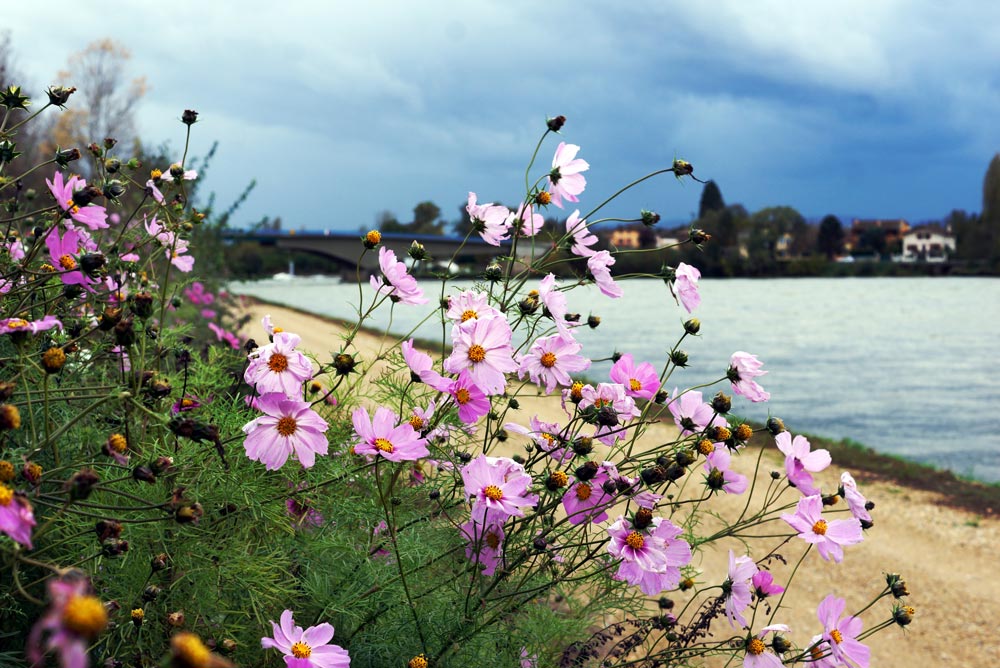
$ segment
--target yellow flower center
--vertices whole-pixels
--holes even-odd
[[[642,385],[640,381],[634,378],[629,378],[629,386],[632,392],[637,392],[642,389]]]
[[[476,311],[470,309],[464,311],[461,315],[461,322],[465,322],[471,319],[478,319],[478,315]]]
[[[63,625],[69,630],[81,636],[93,637],[100,633],[106,627],[108,619],[106,610],[100,600],[92,596],[73,596],[66,604],[63,610],[62,617]]]
[[[468,359],[474,363],[480,363],[486,358],[486,351],[482,346],[475,344],[470,346],[468,352]]]
[[[427,668],[429,664],[423,653],[412,658],[407,664],[408,668]]]
[[[109,447],[116,452],[123,453],[127,447],[127,439],[121,434],[116,433],[111,435],[108,440]]]
[[[828,526],[826,520],[820,519],[813,525],[812,530],[814,534],[821,535],[825,535]]]
[[[575,491],[577,498],[581,501],[585,501],[591,497],[592,491],[591,486],[587,483],[580,483],[576,486]]]
[[[13,491],[9,488],[0,484],[0,506],[9,506],[12,501],[13,497]]]
[[[297,422],[293,417],[287,416],[283,416],[277,421],[276,429],[281,436],[289,437],[295,433],[297,429]]]
[[[186,397],[181,399],[181,403],[180,401],[181,406],[187,408],[193,406],[195,402],[191,399]]]
[[[382,452],[391,453],[394,451],[394,447],[392,443],[388,440],[384,438],[377,438],[375,441],[375,445],[376,449]]]
[[[707,455],[714,451],[715,447],[711,440],[707,439],[702,439],[697,446],[698,451],[703,455]]]
[[[715,436],[717,441],[725,441],[732,437],[731,431],[728,428],[719,426],[715,428]]]
[[[837,644],[843,643],[843,637],[840,631],[836,629],[832,629],[830,633],[831,639]]]
[[[162,177],[162,170],[158,169],[153,169],[150,173],[151,179],[158,179]]]
[[[503,497],[503,492],[498,486],[494,485],[488,485],[483,491],[484,496],[489,499],[493,501],[500,501]]]
[[[301,659],[309,658],[311,655],[311,647],[307,644],[301,641],[293,644],[291,648],[292,655],[296,658]]]
[[[187,632],[182,632],[175,635],[171,640],[171,648],[174,655],[178,658],[180,665],[195,667],[208,666],[211,658],[211,653],[197,635]]]
[[[144,610],[141,608],[131,609],[130,618],[134,621],[139,621],[139,622],[143,621],[144,617]]]
[[[23,319],[13,319],[8,322],[7,326],[12,329],[20,329],[29,327],[29,323]]]
[[[0,460],[0,482],[7,482],[13,479],[16,475],[14,467],[12,463],[5,460]]]
[[[581,382],[577,381],[572,384],[570,391],[570,395],[573,400],[579,401],[582,397],[582,390],[585,385]]]
[[[381,240],[382,236],[380,232],[376,230],[372,230],[367,232],[365,236],[365,241],[372,245],[377,245]]]
[[[636,550],[643,548],[645,541],[643,536],[639,532],[633,531],[628,534],[625,541],[628,546]]]
[[[550,477],[554,484],[558,487],[563,487],[567,485],[568,481],[568,476],[565,472],[558,470],[552,472]]]
[[[45,272],[55,272],[55,268],[52,264],[45,263],[40,266],[40,271]]]
[[[555,354],[551,352],[546,352],[541,356],[540,361],[543,367],[552,368],[556,363],[557,359]]]
[[[468,403],[471,399],[470,392],[465,388],[461,388],[456,391],[455,396],[457,402],[461,405]]]
[[[488,532],[484,538],[484,540],[487,546],[494,550],[498,548],[500,543],[500,538],[497,534],[493,532]]]
[[[75,270],[78,266],[75,260],[68,254],[63,254],[58,259],[60,266],[65,270]]]
[[[546,441],[549,448],[553,447],[556,443],[556,439],[553,435],[546,432],[540,433],[540,438]]]
[[[742,441],[746,441],[750,439],[753,435],[753,430],[749,425],[744,423],[738,426],[736,432],[736,437]]]
[[[286,355],[279,353],[273,353],[268,360],[267,365],[270,370],[276,373],[284,372],[288,367],[288,361]]]
[[[548,205],[551,201],[551,194],[547,191],[540,191],[536,196],[536,202],[543,205]]]
[[[421,417],[415,414],[410,417],[409,422],[410,426],[416,431],[419,431],[423,429],[425,425],[425,420]]]
[[[747,647],[747,652],[752,655],[758,655],[762,654],[765,650],[765,645],[761,639],[757,638],[752,638]]]

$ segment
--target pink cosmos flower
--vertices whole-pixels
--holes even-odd
[[[491,204],[476,204],[477,197],[475,192],[469,192],[466,210],[470,217],[474,230],[478,232],[487,243],[496,246],[500,246],[501,242],[509,238],[510,231],[507,219],[510,212],[505,206]]]
[[[414,407],[408,420],[408,422],[417,434],[422,434],[427,430],[433,419],[436,407],[435,401],[431,400],[426,408],[422,409],[418,407]]]
[[[6,251],[11,259],[15,261],[18,261],[22,259],[26,256],[26,252],[22,243],[19,239],[13,239],[5,243],[0,243],[0,248]]]
[[[449,307],[446,313],[446,317],[456,322],[464,323],[471,319],[482,319],[500,316],[500,312],[489,305],[487,294],[470,290],[462,292],[455,296],[449,297],[448,301]]]
[[[784,588],[774,582],[772,574],[768,571],[764,570],[759,570],[752,578],[751,583],[754,589],[754,592],[758,599],[763,599],[784,592]]]
[[[207,320],[211,320],[216,318],[218,314],[215,310],[209,309],[203,309],[200,311],[200,315]]]
[[[537,654],[528,654],[527,648],[522,647],[520,655],[520,668],[537,668]]]
[[[473,503],[472,518],[480,523],[489,520],[502,521],[511,516],[524,516],[523,508],[538,503],[538,496],[527,491],[532,481],[521,465],[508,458],[497,458],[484,455],[479,455],[460,470],[465,488],[466,500]]]
[[[30,549],[32,548],[31,534],[33,528],[36,524],[33,514],[32,506],[25,497],[17,494],[5,485],[0,482],[0,530],[12,539]]]
[[[541,214],[533,212],[532,205],[526,205],[522,202],[516,211],[509,212],[506,222],[507,226],[517,235],[528,237],[532,237],[540,231],[544,224],[544,218]]]
[[[251,353],[252,358],[244,374],[244,381],[262,394],[273,392],[283,393],[290,399],[300,398],[302,394],[302,384],[310,380],[313,375],[312,366],[307,357],[295,349],[301,341],[301,336],[288,332],[280,332],[274,336],[273,342],[262,347]]]
[[[409,423],[398,424],[398,416],[390,409],[380,406],[372,419],[364,407],[358,407],[352,414],[352,420],[358,441],[354,449],[355,453],[372,457],[379,456],[394,462],[418,460],[429,455],[425,439],[420,437]]]
[[[644,362],[636,366],[632,355],[628,353],[622,355],[612,367],[609,374],[611,380],[624,386],[626,394],[632,397],[651,400],[659,390],[660,386],[658,374],[652,364],[648,362]]]
[[[783,668],[784,664],[776,654],[767,651],[767,647],[763,640],[768,632],[780,632],[787,633],[791,630],[786,624],[775,624],[766,627],[747,642],[745,658],[743,664],[743,668]],[[817,664],[809,663],[814,668],[820,668]]]
[[[463,369],[467,369],[474,383],[485,393],[489,395],[502,393],[506,384],[505,374],[518,370],[513,358],[512,337],[510,326],[504,318],[491,318],[483,320],[476,319],[455,326],[452,331],[453,349],[451,354],[444,362],[444,370],[451,373],[459,374]]]
[[[860,617],[847,616],[840,620],[845,608],[845,599],[835,597],[830,593],[818,606],[817,616],[824,629],[819,647],[822,651],[829,651],[837,665],[847,665],[859,668],[868,668],[870,660],[870,649],[856,639],[863,629],[863,622]]]
[[[63,328],[62,323],[53,315],[46,315],[41,320],[29,321],[22,318],[7,318],[0,320],[0,335],[17,333],[21,332],[33,334],[51,329],[57,326],[62,332]]]
[[[173,182],[183,180],[193,180],[197,178],[198,174],[196,170],[183,170],[183,169],[180,163],[172,163],[168,169],[163,171],[160,178],[166,182]],[[177,171],[178,175],[175,179],[174,173]]]
[[[832,460],[828,451],[824,449],[815,450],[810,452],[810,443],[804,436],[800,435],[793,438],[789,432],[783,431],[775,437],[776,444],[780,451],[786,455],[785,464],[787,479],[805,496],[812,496],[820,493],[819,488],[814,485],[814,480],[809,472],[820,472],[829,466]]]
[[[172,248],[166,248],[166,256],[174,266],[184,273],[190,273],[193,269],[195,259],[190,255],[185,255],[188,251],[188,241],[176,237]]]
[[[260,396],[256,402],[256,408],[266,414],[251,421],[242,428],[246,436],[244,445],[248,458],[265,464],[267,470],[276,470],[282,467],[293,453],[305,469],[314,466],[316,454],[324,455],[328,454],[328,443],[325,433],[329,426],[311,407],[310,403],[290,399],[282,393],[273,392]]]
[[[868,501],[858,490],[857,485],[851,473],[844,471],[841,477],[841,487],[840,491],[854,517],[861,521],[863,528],[870,528],[872,522],[872,518],[867,507]]]
[[[286,499],[286,511],[292,520],[294,528],[303,529],[307,529],[321,526],[325,523],[325,519],[321,513],[311,505],[308,500],[300,500],[296,498]]]
[[[27,639],[26,652],[29,663],[33,666],[43,666],[45,653],[53,651],[58,653],[62,668],[87,668],[89,662],[88,647],[97,635],[103,630],[107,622],[107,613],[103,605],[92,593],[90,581],[79,571],[72,571],[62,578],[52,578],[47,582],[50,604],[46,612],[34,625]],[[43,637],[47,634],[43,644]]]
[[[564,337],[561,333],[551,336],[538,338],[532,345],[527,354],[519,356],[518,378],[523,378],[527,374],[534,383],[540,386],[544,383],[546,392],[550,394],[557,385],[569,387],[573,382],[569,374],[579,372],[589,368],[592,361],[577,354],[583,346],[570,337]]]
[[[575,455],[571,448],[566,446],[565,442],[561,437],[562,428],[559,424],[541,421],[536,414],[530,418],[530,429],[515,423],[504,423],[504,429],[516,433],[529,436],[540,449],[559,463],[573,459]]]
[[[189,394],[185,394],[184,396],[172,405],[171,410],[172,414],[177,414],[194,410],[202,406],[201,402],[196,396]]]
[[[111,353],[118,356],[118,362],[115,366],[123,372],[127,372],[131,370],[130,359],[126,349],[120,346],[116,346],[111,349]]]
[[[397,260],[395,253],[384,246],[379,249],[379,264],[382,273],[381,277],[372,276],[370,280],[371,285],[375,292],[386,294],[393,300],[404,304],[415,305],[425,304],[429,301],[424,295],[415,278],[408,274],[405,264]]]
[[[184,290],[184,294],[193,304],[200,305],[210,305],[216,299],[212,293],[207,291],[201,282],[195,281],[189,287]]]
[[[675,278],[672,290],[674,290],[683,307],[690,313],[700,305],[701,299],[697,287],[697,283],[701,276],[700,271],[696,268],[685,263],[681,262],[675,270]]]
[[[579,218],[579,210],[575,210],[567,219],[565,223],[567,233],[570,237],[571,246],[570,249],[573,254],[583,257],[588,257],[595,254],[595,251],[590,247],[595,245],[598,241],[598,237],[590,232],[585,220]]]
[[[727,422],[722,416],[716,415],[710,404],[704,403],[701,391],[688,391],[678,396],[678,391],[675,387],[673,396],[667,407],[674,417],[675,424],[681,429],[681,435],[686,436],[703,431],[710,426],[726,426]]]
[[[799,537],[811,544],[815,544],[821,556],[826,560],[843,561],[843,546],[861,543],[863,538],[860,522],[855,518],[827,521],[822,518],[822,499],[820,495],[799,498],[795,514],[784,513],[780,517],[799,533]]]
[[[474,564],[479,564],[482,569],[482,574],[486,576],[494,576],[497,567],[503,562],[503,542],[505,535],[501,521],[492,521],[485,524],[471,519],[459,528],[467,540],[466,555]]]
[[[623,516],[607,529],[610,539],[607,549],[611,555],[622,560],[615,577],[637,586],[648,596],[657,595],[663,590],[675,588],[681,579],[680,568],[690,562],[692,554],[689,543],[677,537],[684,531],[667,519],[654,517],[650,526],[643,530],[637,529]]]
[[[216,335],[217,341],[223,341],[229,344],[230,347],[235,350],[240,350],[240,338],[235,334],[226,330],[212,321],[206,324],[210,330]]]
[[[100,282],[84,275],[80,269],[76,257],[81,253],[81,236],[78,230],[69,228],[60,239],[57,228],[53,228],[45,235],[45,242],[54,266],[59,273],[61,281],[66,285],[79,285],[93,292],[91,285]]]
[[[615,503],[615,494],[609,494],[604,488],[604,484],[618,476],[617,469],[613,463],[605,461],[598,467],[597,472],[592,478],[585,481],[579,479],[569,487],[562,499],[562,504],[571,525],[579,525],[587,522],[596,523],[602,522],[608,519],[607,509]]]
[[[261,638],[261,648],[266,649],[274,648],[284,653],[287,668],[350,668],[350,659],[348,652],[339,646],[329,643],[334,635],[334,627],[327,622],[304,630],[295,625],[292,610],[285,610],[280,617],[280,625],[272,621],[272,637]]]
[[[549,185],[549,191],[552,197],[552,203],[559,208],[563,208],[563,199],[569,202],[579,202],[578,195],[584,191],[586,184],[586,178],[580,173],[589,169],[589,165],[585,160],[575,158],[580,148],[576,145],[568,144],[561,142],[556,149],[552,163],[552,169],[548,175]]]
[[[86,181],[78,176],[72,176],[64,183],[62,172],[56,171],[52,181],[45,179],[49,189],[60,207],[64,211],[68,218],[85,225],[92,230],[108,228],[107,219],[107,213],[105,207],[90,203],[80,206],[73,200],[75,195],[86,188]],[[85,198],[89,201],[89,195]]]
[[[458,415],[464,424],[474,424],[482,417],[489,413],[491,405],[487,396],[474,382],[468,370],[463,370],[456,379],[452,382],[447,391],[452,397],[458,407]]]
[[[636,406],[634,399],[626,394],[624,386],[618,383],[600,383],[595,387],[586,384],[581,391],[582,398],[577,407],[588,421],[598,424],[593,436],[611,448],[616,442],[627,437],[627,430],[625,426],[631,419],[639,416],[640,412]]]
[[[703,467],[707,473],[706,479],[708,487],[713,490],[721,490],[730,494],[742,494],[748,488],[748,478],[743,475],[731,470],[731,455],[726,447],[718,447],[706,456],[706,462]]]
[[[411,377],[415,382],[418,380],[440,391],[449,391],[452,381],[443,377],[433,370],[433,361],[429,355],[414,348],[413,338],[401,344],[401,351],[405,362],[411,371]]]
[[[566,336],[570,335],[570,328],[566,318],[568,308],[565,294],[558,290],[559,286],[556,282],[554,274],[550,273],[539,282],[538,295],[539,299],[545,307],[560,333]]]
[[[753,378],[764,375],[769,372],[760,370],[763,365],[754,355],[741,351],[732,354],[730,367],[726,375],[731,382],[734,392],[748,398],[753,402],[761,402],[769,400],[770,396]]]
[[[611,298],[620,298],[624,293],[622,288],[612,278],[609,267],[615,264],[616,261],[607,250],[602,250],[589,257],[587,261],[588,270],[593,277],[601,292],[605,295]]]
[[[725,593],[725,611],[731,625],[736,629],[736,621],[742,627],[748,626],[743,613],[749,606],[752,600],[751,579],[758,571],[756,563],[748,556],[735,557],[733,551],[729,550],[729,561],[728,576],[722,588]]]

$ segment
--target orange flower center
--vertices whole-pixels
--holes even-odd
[[[633,531],[628,534],[625,541],[628,546],[636,550],[643,548],[645,541],[643,536],[639,532]]]
[[[630,389],[634,392],[638,392],[642,389],[642,385],[640,381],[634,378],[629,378],[629,385]]]
[[[486,544],[492,549],[498,549],[500,542],[500,537],[495,533],[491,532],[487,533],[484,539]]]
[[[425,425],[425,422],[423,418],[415,414],[410,417],[409,422],[410,425],[415,431],[419,431],[423,429]]]
[[[757,638],[752,638],[747,647],[747,652],[752,655],[758,655],[762,654],[765,650],[765,645],[761,639]]]
[[[8,322],[7,326],[12,329],[20,329],[29,327],[29,323],[25,320],[21,319],[13,319]]]
[[[365,236],[365,240],[372,245],[376,245],[381,242],[382,236],[380,232],[376,230],[372,230],[367,232]]]
[[[455,396],[457,402],[461,405],[468,403],[471,399],[470,392],[465,388],[461,388],[456,391]]]
[[[288,437],[295,433],[297,429],[297,424],[295,419],[289,416],[284,416],[279,419],[276,426],[278,433],[282,436]]]
[[[12,501],[13,497],[13,491],[9,488],[0,484],[0,506],[9,506]]]
[[[582,397],[582,389],[584,385],[582,382],[574,382],[570,390],[570,395],[572,399],[579,401]]]
[[[820,519],[813,525],[812,530],[814,534],[821,535],[825,535],[828,526],[825,520]]]
[[[123,453],[127,447],[127,439],[121,434],[116,433],[111,435],[108,440],[109,447],[116,452]]]
[[[64,254],[59,257],[59,263],[61,267],[65,270],[75,270],[78,266],[75,260],[68,254]]]
[[[270,370],[276,373],[284,372],[288,367],[288,361],[286,355],[279,353],[273,353],[268,360],[267,365]]]
[[[557,359],[555,354],[551,352],[546,352],[540,357],[540,362],[544,367],[548,368],[552,368],[556,363]]]
[[[92,596],[72,596],[63,609],[62,618],[63,625],[69,630],[81,636],[92,637],[100,633],[107,625],[107,613],[100,600]]]
[[[158,179],[162,177],[162,170],[158,169],[153,169],[150,173],[151,178],[155,180],[156,179]]]
[[[575,491],[577,498],[581,501],[585,501],[591,497],[592,491],[591,486],[587,483],[580,483],[576,486]]]
[[[503,497],[503,492],[498,486],[494,485],[488,485],[483,491],[484,496],[489,499],[495,501],[500,501]]]
[[[470,346],[468,352],[468,359],[474,363],[480,363],[486,358],[486,351],[482,346],[475,344]]]
[[[708,439],[702,439],[697,446],[698,451],[703,455],[707,455],[713,452],[715,448],[714,444]]]
[[[540,433],[540,438],[546,441],[549,448],[552,448],[556,442],[556,438],[551,434],[544,432]]]
[[[311,657],[311,647],[302,641],[294,643],[291,647],[291,652],[294,657],[300,659],[305,659]]]
[[[375,441],[375,445],[376,449],[382,452],[388,453],[392,453],[394,451],[394,447],[392,443],[388,440],[384,438],[377,438]]]
[[[836,629],[832,629],[830,633],[831,639],[837,644],[842,643],[843,637],[840,631]]]
[[[461,315],[461,322],[465,322],[471,319],[478,319],[478,315],[476,311],[470,309],[464,311]]]

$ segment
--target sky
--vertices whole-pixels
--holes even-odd
[[[954,208],[980,211],[983,175],[1000,142],[1000,3],[899,0],[666,2],[520,1],[215,2],[180,0],[159,3],[47,0],[44,12],[28,2],[5,6],[0,30],[10,30],[17,64],[40,94],[73,53],[101,37],[111,37],[130,49],[129,76],[146,76],[150,89],[137,111],[140,134],[150,145],[169,140],[179,159],[185,131],[178,118],[185,108],[199,111],[190,152],[202,156],[216,140],[220,147],[202,190],[215,192],[217,206],[228,206],[252,178],[259,184],[232,220],[236,227],[280,215],[286,228],[348,230],[371,227],[378,213],[387,209],[406,222],[419,201],[432,200],[453,220],[470,190],[485,200],[514,205],[524,196],[524,170],[549,116],[566,115],[562,137],[550,137],[541,148],[533,177],[545,174],[559,140],[578,145],[591,170],[579,207],[588,210],[624,184],[682,158],[693,163],[697,177],[716,180],[727,203],[741,203],[750,210],[788,204],[811,218],[822,216],[904,218],[914,222],[941,218]],[[668,222],[688,222],[696,213],[702,186],[667,176],[647,181],[601,213],[636,218],[640,207],[656,211]]]

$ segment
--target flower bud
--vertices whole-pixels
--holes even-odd
[[[661,218],[659,214],[651,211],[645,210],[641,210],[640,216],[642,224],[648,227],[652,227],[659,222]]]
[[[415,240],[413,240],[408,250],[408,255],[415,260],[426,260],[431,258],[423,245]]]
[[[657,465],[641,470],[640,476],[644,483],[651,486],[664,482],[666,479],[666,470],[661,466]]]
[[[700,229],[692,228],[689,232],[689,238],[696,246],[700,246],[710,240],[712,239],[711,235]]]
[[[536,550],[540,551],[544,551],[547,546],[547,539],[542,535],[538,535],[533,540],[533,546]]]
[[[25,110],[30,104],[30,99],[22,94],[21,86],[9,85],[8,87],[0,91],[0,106],[4,106],[8,109],[18,109]]]
[[[687,353],[683,350],[677,349],[670,352],[670,360],[675,366],[683,368],[686,367],[689,360]]]
[[[601,323],[601,317],[594,315],[589,315],[587,321],[588,326],[592,329],[596,329]]]
[[[26,462],[22,468],[22,475],[31,485],[35,486],[39,484],[44,469],[39,464],[32,462]]]
[[[97,534],[99,542],[103,542],[109,539],[120,537],[123,530],[122,524],[113,520],[99,520],[95,526],[95,533]]]
[[[664,404],[669,398],[669,393],[664,390],[659,390],[654,397],[654,402],[658,404]]]
[[[587,482],[595,477],[599,469],[599,467],[597,463],[593,461],[587,461],[576,469],[575,473],[578,480],[582,482]]]
[[[901,627],[905,627],[911,623],[915,614],[915,608],[907,605],[908,606],[902,606],[894,607],[892,613],[893,621]]]
[[[382,239],[382,236],[380,232],[376,230],[369,230],[362,239],[362,243],[366,249],[373,249],[378,246]]]
[[[153,311],[153,297],[151,293],[144,291],[132,295],[131,304],[132,309],[140,319],[145,320],[151,316]]]
[[[0,163],[9,163],[22,154],[22,152],[16,150],[16,144],[8,139],[0,141]]]
[[[142,626],[144,619],[144,610],[141,608],[136,608],[131,610],[130,614],[130,618],[134,626],[138,628]]]
[[[115,537],[104,542],[101,547],[102,554],[107,557],[112,558],[120,556],[129,550],[129,543],[125,540],[120,540]]]
[[[117,145],[118,141],[116,138],[110,137],[106,137],[103,141],[103,145],[106,150],[111,150]]]
[[[156,476],[149,466],[142,465],[138,465],[132,469],[132,477],[137,481],[145,482],[153,485],[156,481]]]
[[[566,121],[566,117],[562,115],[557,116],[552,118],[547,119],[546,124],[549,131],[554,132],[559,132],[562,128]]]
[[[527,315],[531,315],[538,311],[540,303],[536,297],[529,296],[517,303],[522,314]]]
[[[534,203],[541,205],[547,205],[551,203],[552,199],[551,194],[547,191],[542,190],[537,193],[534,197]]]
[[[64,107],[64,106],[72,94],[78,90],[74,87],[52,86],[45,90],[50,104],[60,107]]]
[[[193,110],[184,110],[181,117],[181,121],[186,125],[190,126],[196,123],[198,116],[198,112]]]
[[[602,483],[601,487],[604,492],[609,495],[614,495],[617,491],[617,483],[613,480],[609,479]]]
[[[114,334],[116,342],[121,346],[125,347],[133,345],[136,339],[134,328],[133,319],[130,317],[119,320],[114,326]]]
[[[143,591],[141,595],[142,600],[146,602],[154,602],[159,596],[162,590],[156,585],[148,585]]]
[[[691,335],[695,335],[699,333],[701,324],[699,319],[695,318],[691,318],[684,323],[683,327],[686,333]]]
[[[731,398],[720,391],[713,398],[710,405],[715,412],[719,414],[728,414],[732,407]]]
[[[185,616],[183,611],[176,611],[168,614],[167,617],[167,623],[171,626],[177,628],[184,626],[185,622]]]
[[[231,654],[235,652],[237,648],[237,642],[230,638],[225,638],[219,645],[219,649],[227,654]]]
[[[484,278],[491,282],[496,282],[502,279],[502,269],[499,264],[493,263],[484,268]]]
[[[175,521],[181,524],[196,523],[202,517],[203,513],[202,506],[198,503],[180,506],[175,512]]]
[[[774,634],[772,641],[771,646],[778,655],[786,652],[792,648],[792,644],[783,636],[779,634]]]
[[[640,508],[635,513],[633,519],[633,526],[640,531],[645,529],[651,525],[653,521],[653,515],[651,510],[646,508]]]
[[[98,322],[98,328],[103,331],[108,331],[115,327],[121,319],[122,315],[122,311],[120,308],[106,307],[103,311]]]
[[[352,372],[357,364],[354,358],[351,354],[342,352],[334,356],[333,363],[334,368],[339,376],[345,376]]]
[[[13,395],[16,388],[16,384],[12,382],[4,381],[0,381],[0,401],[5,401]]]
[[[72,500],[83,500],[89,497],[93,487],[99,480],[98,474],[92,469],[88,468],[84,468],[74,474],[66,484],[66,487]]]
[[[66,361],[66,355],[62,348],[54,346],[45,351],[42,356],[41,361],[42,366],[47,374],[56,374],[62,369]]]
[[[169,561],[168,555],[164,553],[160,553],[152,558],[150,563],[152,572],[158,572],[167,568]]]
[[[673,163],[672,168],[676,176],[679,177],[686,175],[691,175],[693,172],[693,166],[687,161],[680,159],[675,159]]]
[[[64,168],[66,166],[71,162],[81,159],[81,154],[80,150],[76,148],[66,149],[61,149],[57,148],[54,157],[56,163]]]
[[[0,460],[0,483],[7,483],[14,479],[16,475],[16,472],[13,464],[6,460]]]
[[[91,252],[80,255],[79,262],[80,269],[91,278],[100,278],[103,269],[107,263],[106,257],[102,253],[96,252]]]
[[[686,467],[695,462],[695,457],[692,451],[687,449],[682,449],[676,453],[675,460],[678,465],[684,467]]]
[[[785,426],[782,420],[777,417],[769,417],[766,423],[766,428],[771,434],[775,436],[785,431]]]
[[[592,438],[588,436],[580,436],[573,441],[572,445],[572,449],[574,453],[580,456],[588,456],[593,450],[593,445]]]

